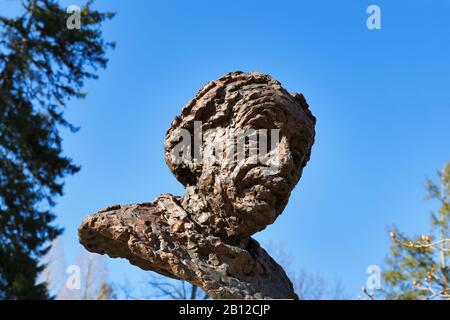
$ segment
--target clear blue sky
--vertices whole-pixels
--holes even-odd
[[[65,153],[82,166],[81,172],[67,180],[64,196],[59,199],[56,209],[59,223],[65,227],[63,242],[69,262],[82,248],[78,243],[76,230],[83,216],[111,204],[147,201],[167,192],[179,195],[183,190],[166,166],[163,157],[163,138],[172,120],[203,84],[233,70],[258,71],[270,74],[290,90],[304,93],[317,120],[316,139],[311,159],[284,212],[274,224],[255,236],[263,243],[282,243],[295,257],[295,266],[313,272],[320,272],[329,282],[339,278],[350,297],[356,298],[366,280],[367,265],[382,264],[389,245],[387,226],[394,224],[407,233],[428,232],[427,213],[436,206],[424,200],[424,179],[433,176],[450,157],[450,0],[418,1],[260,1],[169,1],[96,1],[99,8],[117,12],[117,16],[105,25],[105,38],[117,41],[117,48],[109,53],[110,62],[107,70],[101,72],[100,79],[87,84],[88,99],[70,102],[66,115],[71,122],[82,128],[77,134],[63,133]],[[122,281],[125,273],[134,284],[140,282],[144,273],[122,260],[109,258],[110,280]],[[379,4],[382,14],[382,30],[368,30],[366,9],[369,4]],[[16,1],[6,1],[6,11],[13,12]]]

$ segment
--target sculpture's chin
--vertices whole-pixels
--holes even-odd
[[[249,190],[244,192],[242,196],[235,201],[235,210],[238,211],[241,219],[250,231],[252,233],[262,230],[266,225],[274,222],[277,215],[274,207],[275,199],[275,195],[270,190],[261,185],[255,185]]]

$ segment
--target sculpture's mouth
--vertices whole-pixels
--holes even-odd
[[[290,186],[289,188],[288,178],[283,176],[280,172],[265,166],[255,166],[255,167],[248,169],[243,178],[241,183],[242,187],[240,191],[240,195],[245,198],[254,200],[254,204],[259,207],[265,204],[274,210],[278,214],[283,207],[290,192]]]

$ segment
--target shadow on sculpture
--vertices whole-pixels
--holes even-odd
[[[89,251],[127,259],[133,264],[145,270],[151,270],[172,278],[185,280],[202,288],[206,293],[215,298],[236,298],[241,299],[270,298],[297,299],[292,284],[284,271],[251,236],[275,221],[287,204],[291,191],[296,185],[309,158],[314,140],[315,119],[309,110],[303,95],[289,92],[282,88],[279,82],[266,75],[255,72],[250,73],[232,72],[216,80],[207,83],[183,109],[167,132],[165,143],[165,159],[171,171],[185,187],[185,194],[180,197],[166,194],[148,203],[111,206],[85,218],[79,229],[80,242]]]

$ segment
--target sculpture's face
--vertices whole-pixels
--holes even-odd
[[[307,109],[303,96],[289,94],[275,81],[261,74],[231,74],[230,78],[224,77],[223,88],[220,87],[220,78],[214,88],[205,93],[199,92],[197,100],[193,101],[188,114],[184,111],[180,122],[174,122],[176,128],[169,129],[166,141],[166,161],[178,179],[186,185],[190,208],[197,222],[215,230],[217,234],[239,239],[247,237],[273,223],[286,205],[291,191],[299,180],[303,168],[308,160],[314,139],[314,119]],[[194,137],[192,121],[201,124],[202,134],[200,149],[201,158],[199,162],[188,160],[182,164],[174,161],[173,150],[179,140],[176,136],[180,134],[179,128],[187,129]],[[220,99],[216,98],[218,91],[221,95]],[[192,144],[186,144],[186,148],[190,148]],[[194,198],[197,205],[191,204]]]
[[[299,127],[298,117],[294,115],[298,109],[298,105],[284,101],[283,106],[274,101],[263,105],[253,105],[253,115],[249,115],[247,106],[243,105],[242,110],[237,109],[231,122],[235,126],[216,128],[211,135],[206,134],[204,140],[205,150],[209,144],[222,142],[237,133],[234,150],[230,151],[225,148],[222,158],[215,161],[203,161],[202,172],[197,182],[197,186],[206,199],[213,212],[222,212],[223,216],[232,216],[237,219],[229,219],[231,225],[225,226],[227,235],[242,234],[252,234],[262,229],[267,225],[273,223],[286,206],[291,191],[299,180],[303,167],[309,156],[309,146],[305,149],[305,141],[311,141],[311,132],[306,132]],[[239,141],[243,143],[246,139],[245,147],[238,148]],[[233,156],[228,158],[227,152],[232,152]],[[244,138],[246,133],[250,133],[249,138]],[[247,117],[241,117],[247,111]]]

